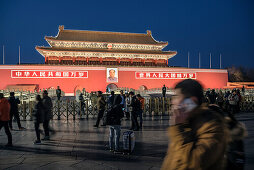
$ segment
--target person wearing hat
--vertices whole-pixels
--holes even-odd
[[[48,94],[47,90],[44,90],[43,93],[43,97],[42,102],[45,110],[44,115],[44,119],[43,126],[45,134],[45,135],[44,139],[41,140],[48,140],[50,139],[49,132],[50,131],[49,126],[50,119],[54,118],[53,117],[52,110],[52,106],[53,106],[51,98],[48,95]]]

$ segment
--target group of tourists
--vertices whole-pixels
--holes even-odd
[[[244,146],[243,141],[247,134],[245,126],[235,118],[235,113],[239,112],[239,104],[241,100],[241,96],[239,91],[234,89],[231,94],[228,90],[224,95],[220,90],[217,94],[214,89],[204,94],[202,86],[198,81],[191,79],[187,79],[178,83],[174,89],[175,93],[172,97],[172,113],[170,116],[168,134],[170,141],[167,154],[162,165],[162,170],[179,169],[204,169],[208,170],[213,169],[219,170],[226,169],[243,169],[245,161]],[[101,91],[97,91],[97,102],[98,116],[94,127],[98,128],[102,120],[102,126],[109,126],[109,150],[116,153],[120,151],[119,142],[121,131],[121,121],[125,116],[127,121],[131,119],[131,125],[130,130],[139,131],[143,127],[142,116],[145,102],[143,97],[139,94],[135,95],[132,91],[125,94],[121,90],[120,94],[116,94],[112,90],[108,100],[104,98]],[[52,102],[46,90],[43,93],[43,98],[39,95],[36,96],[36,104],[33,112],[36,135],[37,139],[33,144],[41,144],[39,127],[42,122],[45,135],[43,140],[50,140],[49,131],[49,123],[53,116],[52,111]],[[14,94],[12,91],[8,100],[4,97],[3,93],[0,93],[0,130],[3,126],[8,137],[8,142],[7,146],[12,146],[12,136],[9,129],[13,129],[11,123],[13,115],[17,121],[19,129],[22,130],[18,114],[18,108],[19,100],[14,98]],[[166,91],[166,87],[164,86],[164,92],[163,97],[165,97]]]
[[[130,130],[137,131],[141,129],[142,129],[143,123],[142,115],[144,107],[144,98],[139,94],[135,95],[132,91],[124,94],[122,90],[121,89],[120,94],[116,95],[114,91],[111,91],[111,94],[106,101],[104,97],[103,96],[101,91],[97,91],[97,104],[98,114],[97,118],[96,123],[94,127],[98,128],[101,120],[102,120],[102,125],[100,126],[104,126],[109,125],[109,133],[110,131],[109,140],[109,147],[111,151],[119,152],[119,142],[121,130],[121,121],[124,116],[126,116],[126,120],[130,120],[131,117],[131,126]],[[139,117],[139,121],[138,123],[138,119]]]
[[[39,144],[41,143],[40,134],[42,132],[39,128],[39,127],[42,122],[43,125],[45,137],[41,140],[50,140],[49,131],[55,132],[49,128],[49,123],[52,118],[53,118],[52,109],[52,102],[46,90],[44,90],[43,93],[43,98],[39,95],[36,96],[36,103],[33,110],[33,118],[36,135],[36,139],[37,138],[34,142],[34,144]],[[12,135],[10,131],[10,130],[14,130],[12,124],[13,116],[16,120],[18,125],[19,130],[25,130],[25,128],[21,126],[19,115],[18,106],[19,103],[20,105],[20,100],[17,98],[15,98],[15,93],[10,91],[10,95],[9,99],[6,99],[3,94],[4,93],[0,93],[0,131],[3,126],[8,139],[8,142],[6,146],[10,147],[11,145],[12,147]]]
[[[206,91],[205,96],[205,101],[210,104],[216,104],[222,109],[226,112],[230,113],[231,114],[235,115],[235,114],[240,112],[240,104],[242,100],[242,96],[241,93],[239,89],[234,89],[230,92],[231,91],[226,91],[224,95],[220,89],[217,94],[213,88],[211,91],[209,90]]]

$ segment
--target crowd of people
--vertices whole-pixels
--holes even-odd
[[[34,144],[39,144],[41,143],[40,134],[42,132],[39,128],[40,124],[43,124],[44,134],[44,138],[41,140],[49,140],[50,138],[50,133],[49,135],[50,130],[54,135],[54,131],[49,127],[49,123],[52,118],[53,118],[52,109],[52,103],[51,99],[48,95],[48,93],[45,89],[43,92],[43,98],[39,95],[36,96],[36,103],[33,110],[33,116],[34,126],[36,134],[36,138],[37,138],[34,142]],[[3,94],[4,93],[0,93],[0,131],[3,126],[6,134],[8,138],[7,148],[12,146],[12,135],[10,130],[14,130],[12,124],[13,118],[14,116],[16,120],[18,125],[19,130],[25,130],[25,128],[21,126],[18,109],[18,104],[20,104],[20,100],[17,98],[15,98],[15,93],[10,91],[10,95],[9,99],[6,99]]]
[[[220,89],[217,94],[213,88],[211,91],[209,90],[206,91],[205,96],[205,102],[211,104],[216,104],[224,111],[229,113],[235,115],[235,114],[240,112],[240,104],[242,100],[242,96],[240,90],[238,89],[234,89],[230,92],[231,91],[226,91],[223,95],[223,93]],[[244,90],[242,90],[242,93],[244,93]]]
[[[139,94],[135,95],[132,91],[124,94],[122,90],[121,89],[120,94],[116,95],[114,91],[113,92],[112,90],[110,95],[106,100],[103,96],[101,91],[97,91],[97,104],[98,114],[97,118],[96,123],[93,127],[97,128],[99,127],[101,120],[102,122],[101,126],[104,126],[109,125],[109,147],[110,151],[119,152],[119,142],[121,131],[121,121],[124,117],[125,116],[127,120],[131,120],[131,125],[130,130],[137,131],[141,130],[143,125],[143,121],[142,116],[144,108],[144,98]],[[139,122],[138,120],[139,117]]]
[[[180,82],[174,88],[175,93],[172,97],[172,114],[170,117],[168,133],[170,140],[168,151],[166,156],[163,162],[162,169],[208,169],[206,170],[214,169],[218,170],[223,169],[243,169],[245,160],[244,149],[244,143],[243,141],[247,134],[245,126],[235,118],[235,114],[240,111],[241,94],[239,90],[233,89],[232,92],[228,91],[224,94],[220,90],[217,94],[214,89],[206,91],[205,95],[201,85],[197,80],[188,79]],[[119,141],[121,132],[121,121],[125,116],[127,120],[131,120],[131,125],[130,130],[137,131],[142,130],[143,123],[142,116],[144,108],[145,102],[144,98],[139,94],[135,95],[133,91],[124,94],[122,90],[119,94],[115,94],[113,90],[109,97],[105,99],[102,92],[98,90],[97,95],[97,103],[98,115],[94,127],[98,128],[102,122],[101,126],[109,126],[109,150],[116,153],[120,151]],[[36,96],[36,104],[33,111],[35,132],[37,138],[34,144],[41,144],[40,134],[42,132],[39,128],[40,124],[43,124],[44,134],[43,140],[50,140],[50,131],[54,133],[49,126],[49,122],[53,118],[52,109],[52,101],[45,89],[42,99],[40,95]],[[20,101],[14,97],[14,93],[11,91],[9,100],[4,97],[3,93],[0,93],[0,130],[3,126],[8,139],[7,146],[12,146],[12,136],[10,130],[12,130],[12,119],[14,115],[20,130],[25,129],[21,126],[18,111],[18,105]],[[163,97],[165,97],[166,89],[164,84]]]

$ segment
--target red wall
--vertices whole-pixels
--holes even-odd
[[[0,89],[5,89],[7,85],[22,84],[38,84],[40,89],[44,89],[52,87],[57,88],[59,85],[61,89],[67,93],[74,93],[74,89],[78,87],[80,89],[84,88],[88,91],[95,91],[100,90],[104,92],[106,88],[109,83],[106,82],[106,67],[63,66],[57,66],[35,65],[5,65],[0,67],[0,73],[2,82],[0,84]],[[196,79],[201,82],[205,88],[222,88],[227,85],[228,79],[228,74],[226,70],[212,69],[198,69],[176,68],[156,68],[122,67],[118,67],[118,83],[114,83],[119,87],[126,87],[130,88],[137,89],[142,85],[146,86],[148,89],[155,88],[161,88],[164,84],[168,87],[173,87],[178,82],[183,79],[136,79],[135,72],[163,72],[192,73],[196,73]],[[84,71],[88,71],[88,78],[11,78],[11,70],[53,70],[62,71],[67,70]]]

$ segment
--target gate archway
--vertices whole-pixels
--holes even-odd
[[[113,83],[109,84],[108,83],[106,90],[106,92],[110,92],[115,90],[119,87],[115,84]]]

